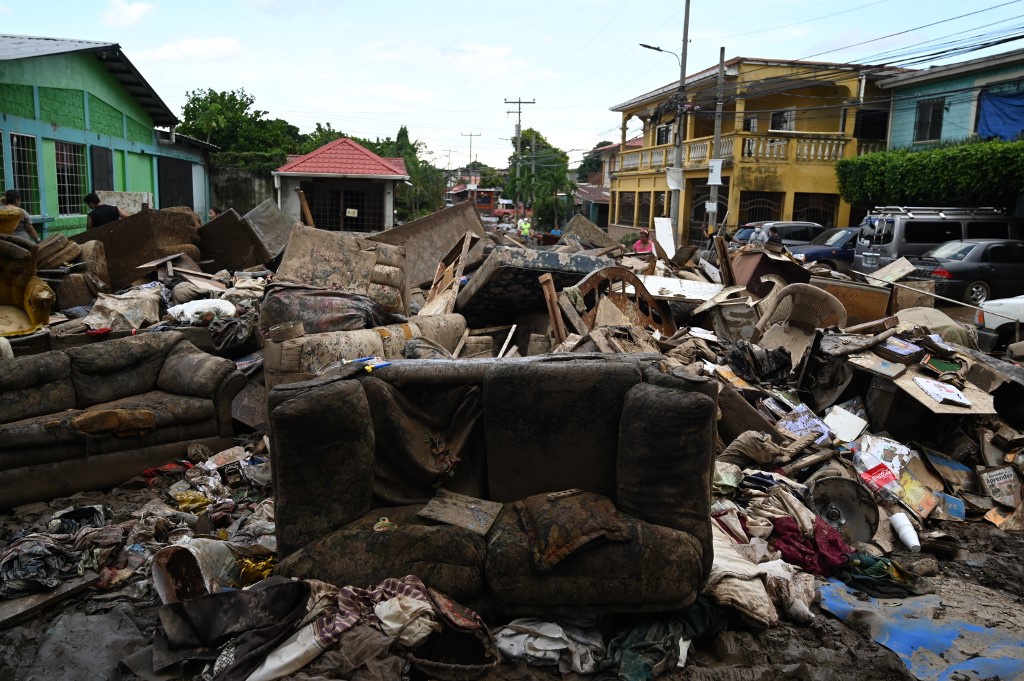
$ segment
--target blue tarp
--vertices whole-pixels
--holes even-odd
[[[842,620],[867,624],[872,640],[897,653],[913,676],[922,681],[956,681],[962,679],[1024,679],[1024,643],[1021,632],[1002,627],[996,621],[986,627],[959,619],[954,609],[944,606],[940,596],[932,594],[901,599],[877,599],[859,594],[843,583],[833,579],[821,587],[822,608]]]
[[[1013,94],[1009,93],[982,92],[979,100],[978,133],[982,139],[998,138],[1004,140],[1014,140],[1019,138],[1024,129],[1024,93]]]

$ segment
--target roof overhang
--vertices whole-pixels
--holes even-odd
[[[878,81],[877,85],[884,89],[927,82],[932,80],[957,76],[990,68],[1006,66],[1017,63],[1024,64],[1024,49],[998,54],[949,65],[934,66],[924,70],[913,71]]]
[[[106,43],[91,41],[73,40],[28,36],[0,35],[0,60],[14,60],[70,53],[91,52],[128,93],[133,97],[152,119],[154,126],[161,127],[171,127],[177,125],[180,121],[125,55],[117,43]]]

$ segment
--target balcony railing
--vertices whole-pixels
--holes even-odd
[[[724,134],[718,145],[717,153],[711,154],[713,138],[709,137],[687,140],[683,143],[683,165],[689,169],[707,167],[711,158],[754,163],[830,164],[846,156],[852,139],[839,134],[817,133],[743,133]],[[672,165],[674,150],[672,144],[659,146],[619,155],[616,159],[614,172],[642,172],[657,171]],[[855,140],[855,152],[857,156],[885,149],[885,142],[878,140]]]

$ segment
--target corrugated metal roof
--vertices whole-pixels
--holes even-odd
[[[155,126],[168,127],[178,124],[179,120],[123,53],[119,45],[115,43],[28,36],[0,35],[0,60],[13,60],[47,56],[56,54],[80,52],[92,52],[96,57],[151,117]]]

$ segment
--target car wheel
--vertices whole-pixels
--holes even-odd
[[[991,292],[989,286],[984,282],[980,281],[976,281],[968,284],[964,298],[964,302],[975,305],[979,304],[986,301],[990,298]]]
[[[817,261],[815,265],[822,267],[827,268],[834,271],[836,268],[835,264],[829,261]]]

